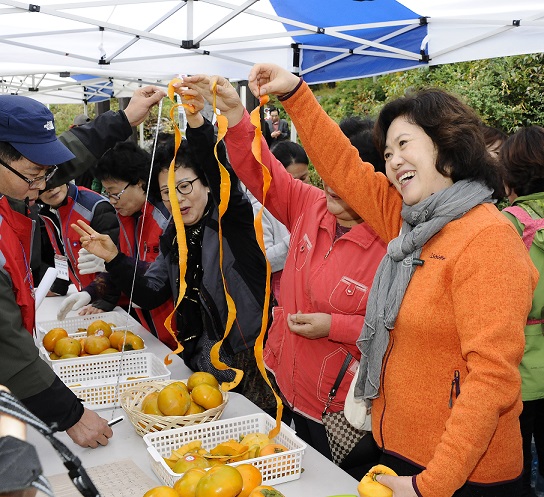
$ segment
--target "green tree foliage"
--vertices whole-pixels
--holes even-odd
[[[408,91],[431,87],[438,87],[457,95],[476,110],[486,123],[510,133],[520,127],[532,124],[544,124],[544,80],[541,76],[544,70],[544,53],[466,62],[394,73],[372,78],[341,82],[332,89],[324,85],[317,87],[315,93],[328,114],[339,122],[345,116],[356,115],[367,115],[375,117],[384,103],[391,99],[399,97]]]

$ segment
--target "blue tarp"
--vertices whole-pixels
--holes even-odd
[[[108,100],[114,96],[113,83],[112,81],[108,81],[95,84],[91,84],[84,86],[84,99],[89,103],[94,103]],[[84,84],[85,80],[97,80],[96,76],[88,74],[79,74],[70,76],[75,80]]]
[[[351,79],[412,68],[426,64],[426,52],[421,53],[422,42],[427,34],[427,26],[423,17],[393,0],[339,0],[335,1],[317,0],[270,0],[278,15],[294,21],[307,24],[316,28],[316,34],[292,35],[301,50],[301,66],[303,77],[308,83]],[[284,23],[285,28],[289,31],[301,30],[301,26]],[[392,49],[365,45],[364,40],[388,46]],[[337,29],[360,24],[370,25],[362,29]],[[339,36],[327,35],[327,28],[337,31]],[[325,33],[319,33],[319,28],[323,28]],[[400,49],[402,53],[395,53],[395,49]]]

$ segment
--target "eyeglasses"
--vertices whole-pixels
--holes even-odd
[[[50,179],[51,179],[56,172],[58,168],[56,165],[52,166],[48,166],[49,170],[45,175],[37,177],[32,179],[28,178],[12,167],[2,160],[0,158],[0,164],[17,176],[28,183],[28,189],[36,189],[39,184],[43,182],[46,183]]]
[[[188,181],[182,181],[178,183],[175,187],[176,191],[183,195],[189,195],[193,190],[193,183],[201,178],[197,177],[195,179]],[[160,191],[162,200],[165,202],[169,202],[169,192],[168,188],[167,188]]]
[[[115,194],[111,194],[107,192],[104,192],[103,195],[107,198],[111,200],[112,199],[116,200],[114,201],[119,201],[122,195],[131,184],[130,181],[119,193]]]

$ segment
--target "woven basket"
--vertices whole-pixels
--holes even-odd
[[[121,405],[127,414],[137,433],[142,437],[146,434],[166,430],[190,426],[210,421],[214,421],[220,418],[228,402],[228,392],[222,392],[223,398],[222,404],[215,408],[209,409],[201,413],[187,416],[163,416],[146,414],[141,411],[141,405],[143,400],[149,393],[160,390],[164,387],[177,381],[187,382],[187,380],[171,380],[169,381],[154,381],[146,382],[126,390],[121,396]]]

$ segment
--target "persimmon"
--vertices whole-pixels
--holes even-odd
[[[167,386],[159,392],[157,403],[159,409],[164,415],[171,416],[183,416],[189,408],[191,400],[190,396],[188,392],[184,392],[173,386]]]
[[[201,406],[197,404],[193,401],[191,399],[191,403],[189,409],[186,411],[185,416],[197,414],[199,414],[205,411],[205,409]]]
[[[143,497],[179,497],[178,493],[172,488],[167,486],[159,486],[151,489],[146,492]]]
[[[59,339],[56,343],[54,348],[54,352],[57,356],[61,357],[67,354],[79,356],[81,349],[81,345],[79,340],[72,338],[68,337],[64,337]]]
[[[192,468],[208,468],[210,465],[206,458],[198,454],[194,453],[195,454],[187,454],[177,460],[172,469],[176,473],[180,474],[185,473]]]
[[[376,481],[376,476],[380,474],[386,474],[396,476],[398,475],[390,468],[384,465],[376,465],[371,468],[361,480],[357,488],[360,497],[393,497],[393,491],[388,487]]]
[[[144,342],[142,338],[137,335],[133,334],[127,334],[125,340],[120,343],[118,347],[118,351],[126,350],[124,351],[136,350],[140,350],[144,348]]]
[[[189,378],[187,382],[187,386],[190,392],[196,386],[200,384],[205,383],[214,387],[219,388],[219,384],[217,380],[211,373],[205,372],[199,371],[201,372],[196,372],[192,374]]]
[[[259,451],[259,456],[264,456],[276,454],[288,451],[289,449],[283,445],[278,443],[270,443],[261,448],[260,453]]]
[[[150,392],[143,400],[141,406],[141,411],[146,414],[159,415],[163,415],[158,406],[158,398],[159,392]]]
[[[176,381],[171,383],[167,386],[173,386],[185,392],[188,392],[189,390],[187,386],[184,382],[180,381]]]
[[[266,485],[260,485],[251,492],[248,497],[284,497],[284,495],[272,486]]]
[[[197,404],[201,406],[206,410],[211,409],[217,407],[223,403],[223,395],[219,389],[206,383],[202,383],[194,387],[191,391],[191,399]]]
[[[87,328],[87,336],[96,335],[103,335],[108,337],[112,334],[112,330],[109,324],[102,320],[96,320],[91,323]]]
[[[89,354],[94,355],[98,354],[109,348],[110,348],[110,342],[108,338],[104,335],[100,335],[92,335],[87,337],[85,341],[84,348],[85,346],[85,352]]]
[[[201,468],[191,468],[178,480],[177,480],[173,486],[174,490],[177,492],[179,497],[195,497],[196,487],[201,478],[206,475],[206,471]]]
[[[71,359],[81,357],[81,356],[75,354],[69,353],[68,353],[61,356],[60,359]]]
[[[242,476],[236,468],[228,465],[215,466],[208,470],[207,474],[201,478],[196,487],[195,497],[235,497],[241,492],[243,485],[243,481]]]
[[[125,330],[115,330],[109,337],[111,345],[111,346],[119,351],[120,349],[120,345],[121,345],[123,341],[125,336]],[[127,334],[133,334],[132,332],[128,331],[126,331]]]
[[[236,466],[236,468],[242,476],[243,484],[241,492],[239,493],[237,497],[249,497],[250,493],[257,487],[262,484],[262,475],[260,470],[255,466],[251,464],[243,464]]]
[[[45,349],[49,352],[53,352],[56,343],[59,339],[64,337],[68,337],[68,334],[66,330],[62,328],[54,328],[47,332],[43,339],[43,345]]]
[[[119,351],[117,349],[110,347],[106,349],[99,353],[101,355],[109,354],[114,353],[119,353]]]

